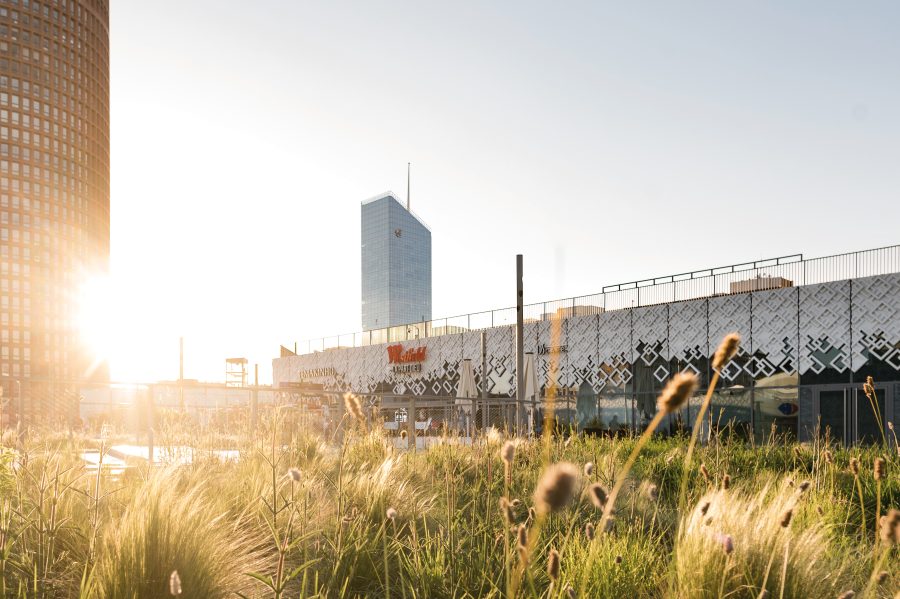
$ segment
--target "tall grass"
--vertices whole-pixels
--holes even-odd
[[[864,597],[891,597],[898,590],[899,550],[873,538],[871,523],[900,505],[900,457],[877,447],[844,448],[822,441],[800,446],[775,437],[755,445],[727,435],[696,446],[688,462],[684,437],[542,439],[503,438],[495,432],[466,447],[451,436],[426,451],[401,451],[371,427],[353,426],[341,440],[322,439],[275,418],[254,434],[196,436],[193,464],[153,468],[133,464],[124,474],[84,470],[78,452],[101,447],[91,439],[32,434],[21,449],[0,452],[0,576],[4,597],[167,597],[176,570],[184,597],[357,597],[428,598],[512,596],[507,574],[520,576],[515,597],[680,597],[758,597],[764,588],[770,597],[835,597],[849,589]],[[535,492],[548,465],[564,463],[574,482],[563,500]],[[592,484],[607,492],[622,481],[606,526]],[[238,461],[222,462],[207,450],[226,443],[241,452]],[[187,431],[162,431],[158,438],[188,439]],[[517,536],[521,526],[528,547],[523,561]],[[873,472],[876,457],[887,461],[877,481]],[[559,553],[558,568],[547,569],[551,549]],[[709,483],[699,472],[701,463],[708,469]],[[780,525],[790,508],[788,527]]]
[[[171,468],[157,471],[135,489],[135,493],[118,519],[115,527],[107,529],[94,576],[98,597],[105,599],[133,599],[162,597],[168,592],[173,570],[179,573],[182,596],[186,598],[223,598],[253,588],[247,573],[257,571],[263,566],[265,555],[260,537],[249,520],[231,515],[215,497],[202,492],[208,481],[202,478],[189,478]]]

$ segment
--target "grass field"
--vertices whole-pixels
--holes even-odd
[[[50,436],[30,438],[18,453],[5,449],[0,464],[0,573],[4,597],[381,597],[798,597],[894,597],[900,587],[900,558],[890,524],[878,517],[900,506],[896,445],[846,449],[826,444],[797,445],[778,439],[756,446],[723,436],[698,446],[686,467],[687,438],[651,438],[625,477],[622,467],[639,440],[571,436],[530,440],[506,438],[492,430],[469,447],[451,437],[423,452],[399,452],[389,440],[355,423],[341,443],[328,443],[301,430],[287,430],[276,419],[256,434],[228,441],[241,452],[238,461],[224,462],[203,448],[222,448],[223,438],[200,438],[191,464],[174,467],[131,467],[118,477],[85,471],[78,454],[99,442]],[[189,431],[160,432],[159,445],[179,442]],[[624,482],[612,508],[607,496],[619,478]],[[874,469],[877,457],[886,460],[876,480]],[[565,463],[553,473],[541,480],[549,465]]]

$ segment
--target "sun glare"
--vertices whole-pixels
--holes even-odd
[[[95,360],[107,360],[112,354],[116,344],[116,332],[122,324],[118,318],[120,314],[116,307],[115,294],[110,278],[106,276],[97,276],[88,280],[82,285],[78,299],[78,326],[80,337],[86,348]]]

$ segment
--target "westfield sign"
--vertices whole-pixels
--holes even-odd
[[[390,364],[401,364],[423,362],[426,356],[426,347],[409,348],[405,352],[401,344],[387,346],[388,357]]]
[[[425,346],[404,350],[402,344],[395,344],[387,347],[389,363],[392,367],[393,372],[397,374],[418,373],[422,372],[422,364],[425,360],[426,354],[426,350]]]

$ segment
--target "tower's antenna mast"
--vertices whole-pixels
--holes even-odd
[[[410,211],[410,177],[411,163],[408,162],[408,166],[407,189],[407,210]]]

